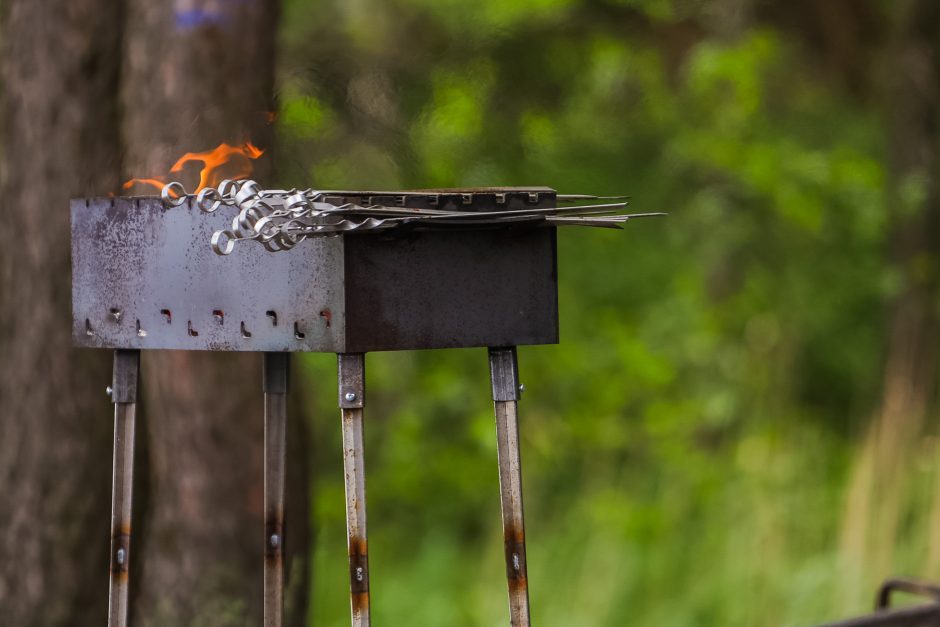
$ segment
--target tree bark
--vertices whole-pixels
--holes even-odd
[[[900,21],[892,52],[892,70],[888,85],[888,197],[892,220],[889,260],[902,279],[902,287],[889,306],[882,420],[886,426],[906,421],[919,428],[934,399],[937,345],[937,254],[940,241],[940,190],[937,186],[938,166],[937,153],[940,125],[940,67],[936,42],[940,32],[940,5],[929,0],[899,3]]]
[[[144,355],[143,371],[150,441],[151,485],[147,535],[140,553],[143,571],[136,617],[144,625],[191,624],[236,625],[260,623],[263,553],[263,422],[260,355],[162,352]],[[269,112],[274,110],[273,95],[277,1],[271,0],[234,2],[129,0],[122,98],[127,178],[164,174],[184,152],[208,150],[223,142],[232,144],[249,140],[266,149],[270,143]],[[287,529],[287,556],[305,558],[305,529]],[[288,508],[306,512],[305,491],[288,485]],[[288,420],[297,423],[301,417],[292,414]],[[286,574],[298,570],[287,563]]]
[[[885,361],[881,406],[874,420],[853,477],[844,526],[843,550],[851,557],[851,567],[880,578],[889,574],[906,490],[911,451],[923,430],[928,413],[935,407],[937,343],[937,255],[940,242],[940,190],[937,186],[938,169],[937,149],[940,138],[940,52],[936,44],[940,31],[940,5],[930,0],[909,0],[891,5],[893,28],[886,56],[888,64],[884,76],[884,108],[887,125],[887,198],[891,228],[887,261],[900,279],[900,288],[888,304],[885,334]]]
[[[0,120],[2,151],[0,182],[0,352],[0,492],[0,621],[10,625],[102,624],[105,620],[107,600],[111,408],[103,390],[110,379],[108,353],[71,349],[69,269],[69,197],[107,194],[117,188],[119,169],[118,83],[122,17],[118,3],[105,0],[9,0],[3,3]]]

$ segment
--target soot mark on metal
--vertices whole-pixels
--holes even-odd
[[[116,529],[112,532],[112,548],[110,569],[112,574],[117,575],[122,578],[126,578],[129,571],[130,531],[130,526],[123,526]]]
[[[268,515],[265,524],[265,561],[270,564],[275,564],[281,562],[283,555],[284,538],[283,511],[277,511]]]
[[[526,553],[524,531],[513,526],[505,528],[504,537],[504,545],[507,577],[511,591],[527,589]]]
[[[368,608],[369,579],[368,566],[367,540],[355,537],[350,537],[349,544],[350,588],[354,610],[360,603],[360,609]]]

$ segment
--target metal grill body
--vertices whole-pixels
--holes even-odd
[[[285,254],[271,254],[259,246],[244,246],[227,258],[214,254],[206,242],[207,234],[225,226],[229,216],[201,212],[189,201],[178,207],[167,207],[157,198],[104,198],[72,201],[73,337],[76,345],[100,348],[318,352],[351,353],[392,350],[549,344],[558,342],[555,228],[523,226],[470,230],[420,230],[383,234],[344,234],[311,239]],[[553,206],[555,193],[544,190],[511,194],[499,208]],[[496,193],[477,195],[460,210],[496,211]],[[408,201],[419,206],[440,193]]]
[[[530,625],[517,405],[521,395],[515,346],[558,343],[556,224],[612,225],[604,218],[544,217],[557,212],[555,204],[589,197],[559,197],[550,188],[505,188],[398,192],[324,192],[316,197],[329,211],[355,205],[363,213],[375,207],[398,208],[399,213],[437,214],[438,218],[386,223],[393,228],[332,230],[294,242],[295,247],[274,254],[263,245],[239,246],[232,255],[220,256],[209,246],[208,235],[228,229],[231,212],[202,209],[193,197],[167,202],[155,197],[79,199],[72,201],[73,336],[76,346],[115,349],[115,375],[111,392],[115,410],[115,442],[110,625],[125,626],[131,537],[129,525],[133,466],[133,421],[140,350],[165,349],[262,352],[265,434],[264,625],[282,625],[283,588],[285,439],[289,352],[330,352],[338,355],[338,404],[341,409],[346,487],[351,616],[354,627],[371,625],[363,438],[365,402],[365,353],[375,351],[471,347],[488,347],[495,417],[510,620],[517,627]],[[492,213],[510,211],[509,219]]]

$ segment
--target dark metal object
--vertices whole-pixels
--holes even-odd
[[[364,408],[365,391],[365,368],[364,355],[358,354],[339,354],[338,362],[339,406],[344,409]]]
[[[876,602],[876,612],[870,615],[826,624],[820,627],[940,627],[940,586],[927,582],[902,578],[888,579],[879,589]],[[932,603],[898,609],[890,609],[891,595],[895,592],[903,592],[932,599]]]
[[[73,200],[72,204],[73,338],[77,346],[109,348],[344,352],[558,343],[555,227],[514,225],[486,229],[396,230],[396,235],[341,235],[312,238],[288,253],[273,255],[256,245],[224,258],[214,254],[206,241],[206,234],[228,226],[225,215],[201,212],[190,198],[180,206],[168,208],[158,198]],[[555,193],[542,187],[534,191],[438,192],[403,197],[409,205],[459,206],[462,210],[487,211],[554,207]]]
[[[538,229],[422,232],[394,239],[363,235],[345,237],[345,352],[558,343],[557,286],[555,228],[547,227]]]
[[[930,604],[915,607],[892,610],[882,610],[867,616],[825,624],[819,627],[937,627],[940,623],[940,605]]]
[[[264,547],[265,562],[264,577],[264,605],[263,614],[265,627],[280,627],[283,621],[284,519],[286,438],[286,409],[289,373],[289,353],[268,353],[263,356],[263,381],[265,422],[264,489],[265,524]]]
[[[890,607],[890,600],[893,592],[903,592],[914,595],[931,598],[935,603],[940,604],[940,586],[927,582],[913,579],[903,578],[893,578],[884,582],[879,590],[876,603],[876,609],[885,609]]]
[[[365,388],[365,356],[361,354],[338,354],[339,403],[342,414],[342,425],[347,527],[352,623],[353,627],[368,627],[370,623],[370,591],[369,582],[365,476],[363,438],[363,415]]]
[[[492,395],[494,401],[518,401],[521,395],[518,370],[517,353],[515,348],[489,348],[489,358],[490,362]]]
[[[108,627],[123,627],[127,624],[130,559],[132,497],[134,454],[136,398],[140,355],[138,350],[115,350],[114,355],[113,380],[110,391],[114,405],[114,438],[113,461],[110,569],[109,610]]]
[[[497,429],[499,476],[506,570],[509,590],[510,619],[512,627],[529,627],[530,620],[526,557],[524,516],[517,405],[519,387],[516,347],[488,349]]]

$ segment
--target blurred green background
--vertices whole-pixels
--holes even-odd
[[[888,36],[868,41],[866,33],[892,33],[890,5],[837,2],[827,9],[803,3],[623,1],[557,0],[372,0],[287,1],[282,14],[277,164],[280,183],[324,188],[548,185],[566,193],[630,194],[634,211],[669,211],[669,218],[630,223],[623,232],[563,228],[559,233],[561,345],[520,348],[520,369],[527,391],[520,413],[533,619],[540,625],[802,625],[869,611],[878,582],[892,574],[940,576],[936,438],[929,422],[916,423],[911,437],[890,438],[884,456],[886,355],[891,353],[888,313],[908,287],[909,272],[891,257],[896,198],[910,212],[924,211],[931,175],[913,168],[897,179],[890,174],[889,101],[879,86]],[[485,350],[370,354],[366,445],[374,612],[388,625],[493,625],[506,623],[495,440]],[[348,619],[341,443],[333,395],[334,359],[305,354],[300,367],[319,417],[313,425],[313,518],[316,529],[310,624],[343,625]],[[817,23],[838,31],[841,10],[849,43],[814,34]]]

